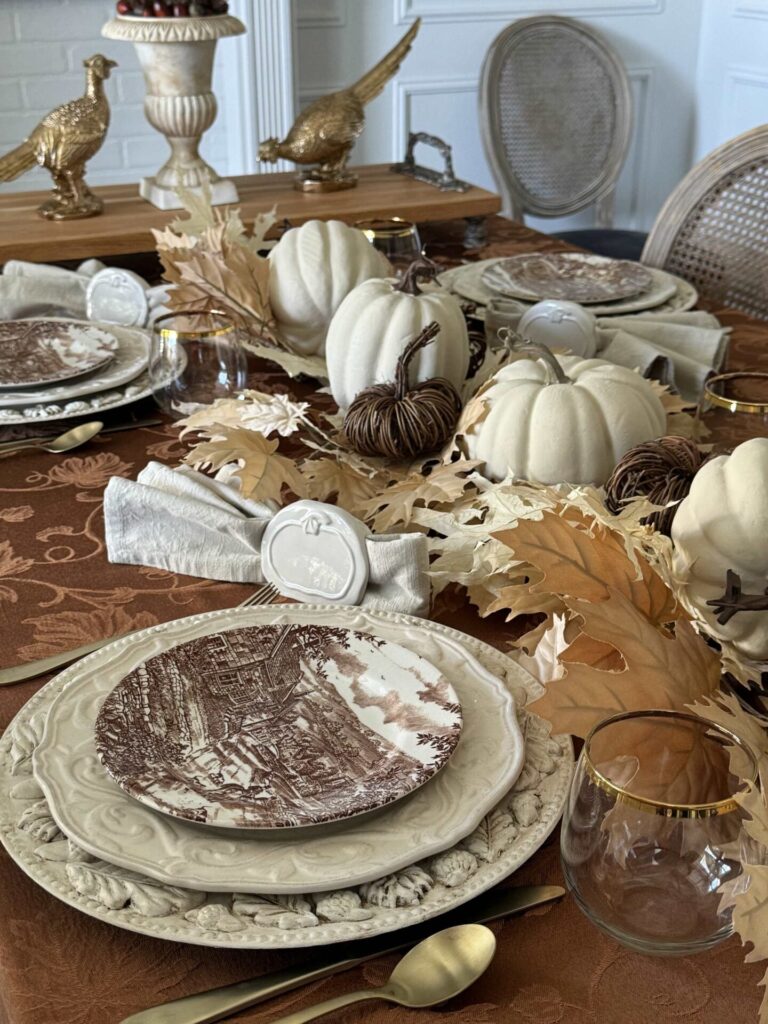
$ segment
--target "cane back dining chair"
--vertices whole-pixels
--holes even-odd
[[[508,215],[522,221],[526,213],[544,217],[561,217],[596,203],[597,231],[566,232],[559,236],[599,251],[598,245],[630,244],[632,253],[606,251],[605,255],[639,256],[645,236],[637,232],[611,232],[615,184],[626,157],[632,131],[632,101],[626,70],[617,54],[601,35],[572,18],[550,15],[522,19],[505,28],[492,43],[484,59],[479,94],[481,135],[487,158]]]
[[[737,309],[754,316],[768,319],[768,125],[762,125],[733,138],[712,152],[691,170],[670,195],[656,219],[642,254],[642,262],[675,273],[694,284],[702,296],[711,301]]]

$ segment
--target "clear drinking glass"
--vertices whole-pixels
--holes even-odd
[[[154,321],[149,363],[149,376],[156,400],[162,409],[174,418],[184,417],[217,399],[235,396],[247,384],[247,355],[241,343],[237,326],[226,314],[214,311],[192,311],[165,315]]]
[[[768,372],[731,372],[710,377],[706,383],[698,406],[696,420],[696,440],[702,443],[713,444],[716,455],[729,452],[740,443],[755,437],[768,437]]]
[[[734,797],[742,783],[729,769],[729,744],[736,746],[740,773],[756,778],[756,759],[744,742],[726,730],[688,713],[659,710],[619,714],[598,725],[586,739],[569,793],[561,833],[561,856],[567,883],[582,911],[602,930],[632,950],[659,955],[683,955],[705,950],[732,934],[731,910],[720,911],[719,885],[741,874],[742,812]]]
[[[397,217],[388,219],[374,219],[358,221],[355,226],[363,232],[374,247],[384,254],[391,262],[399,277],[411,263],[421,255],[422,245],[416,224]]]

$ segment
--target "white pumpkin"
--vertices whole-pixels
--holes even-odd
[[[737,446],[730,456],[719,456],[706,463],[695,476],[689,493],[679,505],[672,526],[675,574],[682,581],[686,596],[716,637],[732,642],[742,656],[757,661],[768,661],[768,610],[739,611],[725,624],[717,623],[717,609],[707,606],[707,601],[720,598],[726,590],[726,572],[731,568],[740,576],[742,594],[763,595],[768,585],[768,438],[754,438]]]
[[[618,461],[632,446],[664,434],[667,425],[663,405],[648,382],[635,372],[602,360],[566,357],[556,360],[546,348],[530,343],[541,355],[541,360],[521,359],[500,369],[477,400],[485,403],[485,415],[471,423],[465,434],[468,456],[485,462],[484,475],[496,481],[510,474],[517,478],[547,484],[562,483],[603,485]]]
[[[294,351],[303,355],[323,355],[328,324],[343,300],[353,288],[369,278],[385,276],[392,271],[390,264],[380,252],[376,250],[361,231],[342,222],[311,220],[299,227],[287,231],[270,253],[270,273],[269,296],[281,340]]]
[[[411,386],[434,377],[445,377],[460,391],[468,370],[470,355],[468,332],[459,301],[445,291],[421,292],[415,279],[423,272],[434,277],[434,266],[416,263],[411,266],[400,285],[392,280],[372,279],[358,286],[344,300],[331,321],[326,342],[326,358],[332,395],[341,409],[346,409],[360,392],[371,385],[393,381],[398,358],[408,343],[434,320],[442,328],[434,341],[419,352],[411,364],[409,382]]]

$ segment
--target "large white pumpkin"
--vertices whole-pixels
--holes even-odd
[[[512,473],[514,477],[547,484],[562,483],[603,485],[618,461],[632,446],[664,434],[666,425],[665,409],[648,382],[635,372],[602,360],[567,357],[556,359],[544,349],[545,360],[522,359],[500,369],[477,401],[485,402],[486,414],[472,423],[465,433],[468,456],[485,462],[484,475],[497,481]]]
[[[717,610],[707,606],[707,601],[720,598],[725,592],[727,570],[732,569],[740,576],[742,594],[763,595],[768,585],[768,438],[754,438],[737,446],[730,456],[719,456],[706,463],[695,476],[689,493],[679,506],[672,525],[675,573],[682,582],[689,601],[699,612],[714,636],[731,641],[744,657],[759,661],[768,660],[768,610],[739,611],[725,624],[717,623]]]
[[[413,291],[404,290],[392,280],[372,279],[358,286],[344,300],[331,321],[327,335],[326,354],[331,392],[340,409],[346,409],[359,392],[372,385],[393,380],[398,359],[407,344],[431,322],[436,320],[441,329],[435,340],[420,351],[412,362],[409,380],[410,385],[436,377],[445,377],[460,391],[469,366],[470,352],[467,328],[458,300],[446,292],[420,292],[413,279]]]
[[[391,270],[390,264],[380,252],[376,250],[361,231],[342,222],[312,220],[299,227],[287,231],[270,253],[270,303],[276,319],[281,340],[290,348],[302,355],[323,354],[328,324],[343,300],[353,288],[369,278],[386,276]]]

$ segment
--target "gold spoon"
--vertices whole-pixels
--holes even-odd
[[[495,937],[488,927],[477,924],[465,924],[445,929],[428,937],[412,949],[399,961],[386,984],[382,987],[345,994],[277,1019],[271,1024],[301,1024],[356,1002],[377,999],[383,999],[410,1008],[429,1007],[443,1002],[461,993],[483,974],[492,961],[496,947]]]
[[[20,451],[30,449],[37,449],[56,454],[66,452],[87,442],[97,435],[103,428],[103,423],[99,421],[91,421],[72,428],[63,434],[55,438],[45,438],[34,440],[27,440],[16,442],[0,447],[0,457]]]

